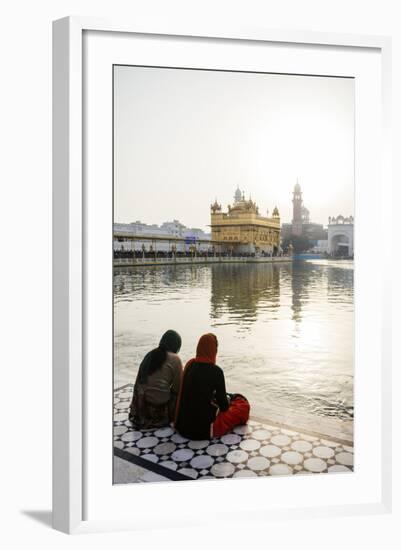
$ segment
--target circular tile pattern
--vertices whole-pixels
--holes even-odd
[[[141,455],[140,454],[140,450],[136,447],[126,447],[125,450],[131,454],[137,456]]]
[[[178,470],[178,472],[188,477],[195,479],[198,477],[198,472],[195,470],[191,468],[181,468],[183,469]]]
[[[121,435],[127,431],[129,429],[125,426],[115,426],[114,429],[114,435],[118,436]]]
[[[224,455],[228,452],[228,448],[226,445],[217,443],[209,446],[206,451],[209,455],[217,457],[220,456]]]
[[[340,453],[335,456],[337,457],[335,457],[338,463],[344,465],[348,466],[352,466],[353,464],[353,454],[346,452],[340,452]]]
[[[318,440],[318,438],[314,436],[311,436],[303,434],[302,437],[304,440],[308,441],[313,442]]]
[[[143,456],[144,459],[154,463],[158,462],[159,458],[157,455],[150,453],[148,454],[143,455]]]
[[[329,472],[351,472],[352,470],[343,465],[332,465],[334,466],[330,466],[328,469]]]
[[[290,465],[294,465],[299,464],[302,462],[303,458],[302,454],[296,451],[287,451],[282,454],[281,458],[283,462]]]
[[[258,430],[254,430],[252,434],[252,438],[261,441],[270,439],[271,435],[272,435],[270,431],[263,429],[256,429]]]
[[[151,448],[156,446],[159,442],[158,438],[153,436],[146,436],[148,437],[144,437],[137,441],[137,446],[140,448]]]
[[[244,451],[240,450],[233,450],[228,453],[226,459],[230,462],[236,464],[238,464],[244,462],[248,459],[248,455],[249,454]]]
[[[213,465],[214,461],[212,457],[207,455],[201,455],[193,458],[190,463],[191,467],[199,470],[209,468]]]
[[[260,448],[261,445],[259,441],[252,439],[246,439],[242,441],[241,440],[240,446],[243,450],[248,451],[254,451]]]
[[[252,470],[255,471],[260,471],[265,470],[270,466],[270,462],[267,458],[258,456],[249,459],[247,463],[247,467]]]
[[[172,461],[161,461],[163,462],[159,462],[159,465],[167,468],[171,470],[177,470],[177,466],[178,467],[176,463]]]
[[[353,453],[354,451],[353,447],[347,446],[348,445],[343,445],[343,449],[347,452]]]
[[[121,436],[121,440],[126,442],[137,441],[142,438],[142,432],[136,431],[131,431],[126,433],[125,433]]]
[[[271,443],[275,444],[274,445],[282,447],[285,446],[289,445],[291,441],[290,437],[289,437],[286,435],[278,434],[280,435],[276,435],[271,438]]]
[[[245,435],[252,432],[252,429],[247,425],[241,425],[236,427],[235,427],[233,431],[237,434],[240,435]]]
[[[174,433],[174,430],[170,427],[164,427],[156,430],[154,433],[155,436],[160,438],[169,437]]]
[[[327,459],[328,459],[334,456],[334,451],[332,448],[324,446],[318,446],[313,449],[313,455],[317,456],[318,458]]]
[[[254,471],[246,469],[242,470],[240,470],[236,472],[233,476],[235,478],[241,478],[258,477],[256,473]]]
[[[291,430],[286,429],[282,429],[281,432],[286,435],[290,436],[294,436],[298,435],[297,432],[295,432]]]
[[[191,449],[196,450],[202,449],[208,446],[209,444],[209,440],[193,440],[188,443],[188,445]]]
[[[220,463],[214,464],[214,465],[211,469],[211,473],[216,477],[227,477],[231,476],[234,472],[235,471],[235,467],[230,463],[226,462],[222,462]]]
[[[195,452],[189,449],[179,449],[175,451],[174,451],[171,457],[173,461],[178,462],[190,461],[193,457]]]
[[[115,403],[114,407],[118,410],[127,409],[129,404],[128,402],[120,402],[122,401]]]
[[[322,459],[318,458],[309,458],[305,460],[304,464],[304,468],[312,472],[318,473],[323,471],[327,468],[327,464]]]
[[[281,449],[278,447],[274,445],[264,445],[266,446],[261,447],[259,453],[263,456],[269,458],[273,458],[281,454]]]
[[[269,472],[272,475],[288,475],[293,473],[291,468],[286,464],[278,463],[279,464],[275,464],[270,467]]]
[[[114,441],[114,447],[121,449],[124,449],[124,443],[121,441]]]
[[[169,442],[159,443],[154,449],[154,452],[158,455],[166,455],[171,453],[175,451],[176,447],[175,443]]]
[[[114,421],[116,422],[123,421],[127,420],[127,413],[125,412],[121,412],[119,413],[115,413],[114,416]]]
[[[179,434],[177,433],[175,433],[171,438],[172,441],[177,444],[181,444],[185,443],[189,441],[187,438],[185,438]]]
[[[291,448],[295,451],[302,453],[308,452],[312,449],[312,445],[310,442],[302,440],[296,440],[291,444]]]
[[[323,439],[321,439],[321,444],[328,447],[336,448],[338,445],[338,443],[329,440]]]
[[[237,444],[241,441],[241,437],[239,435],[230,433],[231,434],[227,434],[221,437],[221,440],[224,444],[229,445],[233,445]]]

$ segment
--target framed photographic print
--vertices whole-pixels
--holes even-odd
[[[69,532],[100,529],[143,528],[151,524],[151,509],[165,526],[197,523],[210,502],[224,491],[227,503],[219,518],[268,520],[273,517],[309,517],[323,509],[337,515],[388,510],[391,480],[389,433],[390,401],[383,399],[391,382],[385,262],[372,268],[372,252],[385,254],[385,212],[391,198],[388,152],[389,39],[383,38],[248,30],[150,29],[83,18],[69,18],[54,22],[54,527]]]

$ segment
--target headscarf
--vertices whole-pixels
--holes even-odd
[[[165,332],[162,337],[159,343],[159,348],[164,349],[167,351],[177,354],[181,348],[182,340],[179,334],[175,331],[170,329]]]
[[[189,361],[195,362],[206,363],[210,363],[215,364],[216,360],[217,352],[217,339],[215,335],[211,333],[208,333],[201,336],[198,342],[196,352],[196,357]]]
[[[159,343],[159,346],[146,354],[139,367],[137,379],[139,383],[146,383],[149,375],[150,375],[159,370],[164,363],[167,357],[167,352],[177,353],[180,350],[182,341],[180,335],[175,331],[170,329],[164,333]]]
[[[218,343],[217,338],[213,333],[206,333],[200,337],[197,345],[196,356],[188,361],[185,366],[184,370],[176,407],[174,424],[177,420],[180,403],[186,374],[193,363],[200,363],[215,364],[216,360]]]

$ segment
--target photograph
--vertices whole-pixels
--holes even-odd
[[[113,484],[324,474],[351,474],[354,470],[354,280],[355,80],[350,77],[124,65],[113,65],[113,209],[111,265],[113,272],[113,446]]]

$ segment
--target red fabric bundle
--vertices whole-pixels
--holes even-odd
[[[231,402],[228,410],[219,412],[212,426],[212,437],[219,437],[231,431],[236,426],[246,423],[249,418],[250,406],[248,401],[242,397],[236,397]]]

